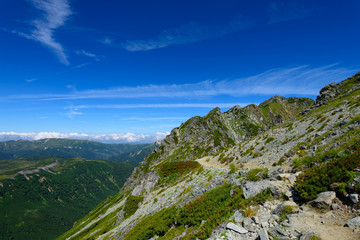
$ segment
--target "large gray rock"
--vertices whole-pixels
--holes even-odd
[[[244,217],[240,211],[235,211],[234,215],[233,216],[233,220],[237,223],[239,223],[243,221]]]
[[[284,169],[283,168],[279,166],[274,166],[276,167],[269,168],[267,176],[269,177],[267,178],[271,178],[273,179],[277,178],[278,175],[284,172]]]
[[[355,204],[359,202],[359,194],[350,194],[349,197],[351,201]]]
[[[261,180],[263,181],[254,182],[250,181],[245,183],[243,186],[243,193],[245,198],[247,199],[257,195],[258,194],[267,189],[270,188],[271,192],[274,197],[279,198],[282,194],[282,193],[287,191],[287,188],[285,183],[281,181],[277,181]]]
[[[350,227],[359,227],[360,225],[360,217],[356,217],[352,219],[351,219],[347,222],[345,226]]]
[[[244,228],[231,222],[227,224],[226,227],[228,229],[239,233],[242,234],[248,233],[248,231]]]
[[[259,235],[258,239],[261,240],[269,240],[269,237],[266,229],[264,228],[263,228],[259,231]]]
[[[270,227],[269,232],[271,235],[280,239],[288,239],[289,235],[289,233],[281,228],[280,226],[276,226],[271,228]]]
[[[311,205],[318,208],[328,207],[331,206],[331,205],[333,201],[336,197],[336,193],[332,191],[327,191],[329,192],[324,192],[320,193],[316,199],[310,202]]]
[[[243,219],[242,226],[247,230],[250,232],[255,232],[255,229],[253,225],[252,224],[253,221],[249,218],[247,217]]]

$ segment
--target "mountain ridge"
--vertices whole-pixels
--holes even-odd
[[[151,152],[150,148],[155,147],[155,144],[108,144],[86,140],[65,139],[57,138],[47,138],[49,139],[33,140],[23,140],[0,142],[0,159],[11,159],[23,157],[46,156],[71,157],[79,157],[91,159],[116,159],[122,161],[131,160],[131,158],[123,156],[123,159],[119,158],[119,155],[130,152],[138,151],[146,148],[145,152]],[[135,164],[138,164],[139,160],[135,160]]]
[[[359,190],[355,187],[360,178],[352,166],[360,167],[358,146],[360,141],[360,75],[359,73],[339,83],[326,85],[322,88],[316,102],[311,100],[302,102],[293,110],[291,102],[284,105],[282,97],[275,97],[259,106],[251,105],[244,108],[235,107],[223,114],[217,107],[203,117],[193,117],[171,132],[131,175],[117,197],[103,203],[100,214],[94,211],[77,223],[73,229],[62,235],[59,239],[79,239],[83,238],[110,239],[216,239],[224,237],[228,239],[269,239],[268,234],[275,238],[285,238],[308,239],[312,236],[316,239],[360,239],[360,233],[352,228],[345,228],[344,225],[352,225],[356,218],[356,203],[349,196],[359,196]],[[317,195],[322,196],[324,191],[329,191],[328,196],[333,196],[324,206],[325,214],[320,213],[315,209],[301,205],[306,203],[310,206],[317,206]],[[332,170],[344,174],[340,176],[328,176]],[[339,166],[348,166],[346,174]],[[164,168],[168,172],[164,176]]]

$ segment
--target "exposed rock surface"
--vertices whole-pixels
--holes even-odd
[[[331,206],[331,205],[333,201],[336,197],[336,193],[332,191],[327,191],[329,192],[323,192],[319,194],[317,198],[313,201],[310,203],[315,207],[320,208],[327,207]]]
[[[351,227],[359,227],[360,225],[360,217],[356,217],[354,218],[349,220],[346,224],[346,226]]]
[[[124,195],[131,193],[145,198],[142,203],[133,215],[116,223],[109,231],[101,235],[95,229],[85,236],[101,239],[113,238],[120,239],[134,226],[144,218],[171,206],[181,207],[193,201],[212,189],[225,183],[242,188],[244,197],[248,199],[269,188],[274,198],[250,208],[257,216],[246,216],[244,209],[236,209],[232,215],[213,230],[209,239],[255,239],[266,240],[275,237],[282,239],[308,239],[314,234],[324,239],[335,240],[342,239],[347,240],[360,239],[360,233],[357,227],[345,228],[347,222],[357,216],[356,210],[337,199],[335,192],[322,192],[310,205],[304,204],[300,206],[299,197],[294,188],[299,172],[294,168],[295,160],[305,156],[312,156],[319,153],[319,149],[323,151],[341,146],[353,132],[357,132],[360,127],[360,121],[357,117],[360,113],[360,96],[352,93],[360,88],[359,74],[355,76],[337,84],[332,83],[322,88],[314,106],[312,100],[300,98],[285,98],[276,96],[258,105],[250,105],[244,108],[237,106],[223,113],[217,107],[203,117],[193,117],[171,132],[156,150],[144,160],[143,164],[134,171],[123,190]],[[191,172],[174,182],[164,184],[158,172],[161,165],[167,162],[182,161],[198,160],[204,169],[198,173]],[[253,181],[248,178],[250,172],[257,168],[264,170],[267,174]],[[190,231],[201,231],[187,226],[175,239],[179,239]],[[345,201],[352,200],[355,205],[356,196],[349,194]],[[289,212],[283,211],[288,205],[294,210]],[[99,215],[97,219],[104,219],[108,214]],[[320,212],[312,207],[327,208]],[[119,202],[116,209],[123,205]],[[205,224],[209,219],[202,219]],[[89,226],[96,223],[95,219]]]
[[[227,229],[232,230],[238,233],[242,234],[249,233],[247,232],[249,231],[244,228],[240,226],[230,222],[230,224],[229,222],[226,226]]]

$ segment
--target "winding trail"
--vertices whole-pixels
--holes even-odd
[[[223,164],[217,161],[217,157],[208,156],[195,160],[198,162],[206,168],[208,167],[217,168],[224,170],[225,169],[229,169],[229,166],[225,164]]]

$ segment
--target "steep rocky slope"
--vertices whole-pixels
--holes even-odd
[[[314,104],[311,99],[274,97],[257,106],[253,105],[242,108],[236,106],[223,114],[217,107],[204,117],[194,117],[172,131],[132,174],[119,194],[103,203],[86,217],[78,221],[71,230],[60,237],[60,239],[157,239],[269,239],[269,233],[273,238],[284,239],[320,239],[359,239],[360,218],[356,218],[360,189],[360,178],[357,172],[360,167],[360,75],[358,74],[337,84],[329,84],[322,89]],[[352,228],[344,227],[345,223]]]

